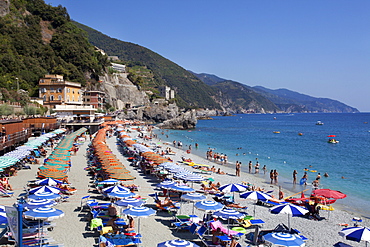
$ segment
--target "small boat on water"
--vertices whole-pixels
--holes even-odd
[[[303,136],[303,133],[298,133],[299,136]]]
[[[339,141],[333,138],[330,138],[328,141],[328,143],[334,144],[339,143]]]
[[[340,142],[333,137],[336,137],[336,135],[329,135],[326,137],[329,137],[328,142],[329,143],[330,143],[334,144]]]
[[[316,125],[324,125],[324,123],[320,121],[318,121],[317,120]]]
[[[280,131],[273,131],[273,133],[280,133]]]

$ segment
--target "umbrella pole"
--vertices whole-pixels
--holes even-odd
[[[195,202],[193,202],[192,215],[194,215],[194,206]]]
[[[138,219],[138,234],[140,234],[140,216]]]
[[[288,224],[289,232],[291,230],[290,223],[290,215],[288,213]]]
[[[41,227],[41,233],[40,235],[40,230],[41,222],[40,224],[41,220],[39,219],[38,218],[39,228],[39,239],[40,245],[39,246],[41,247],[42,245],[42,241],[43,235],[42,237],[43,231]]]

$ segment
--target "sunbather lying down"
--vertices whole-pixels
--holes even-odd
[[[220,202],[220,203],[225,205],[226,207],[235,208],[248,208],[244,206],[242,206],[239,204],[233,203],[226,200],[227,199],[220,198],[216,196],[217,197],[213,197],[213,198],[216,202]]]
[[[163,210],[166,210],[166,207],[171,207],[175,208],[176,207],[172,201],[169,197],[167,197],[163,200],[155,200],[156,204],[157,207]]]

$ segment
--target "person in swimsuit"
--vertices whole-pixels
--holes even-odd
[[[295,169],[293,172],[293,184],[296,184],[297,182],[297,175],[298,173]]]
[[[237,160],[236,163],[236,176],[240,177],[240,164]]]

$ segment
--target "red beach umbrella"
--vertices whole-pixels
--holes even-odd
[[[329,189],[317,189],[312,192],[313,195],[318,196],[322,196],[328,198],[338,199],[342,199],[346,197],[346,194],[342,193],[342,192]]]

